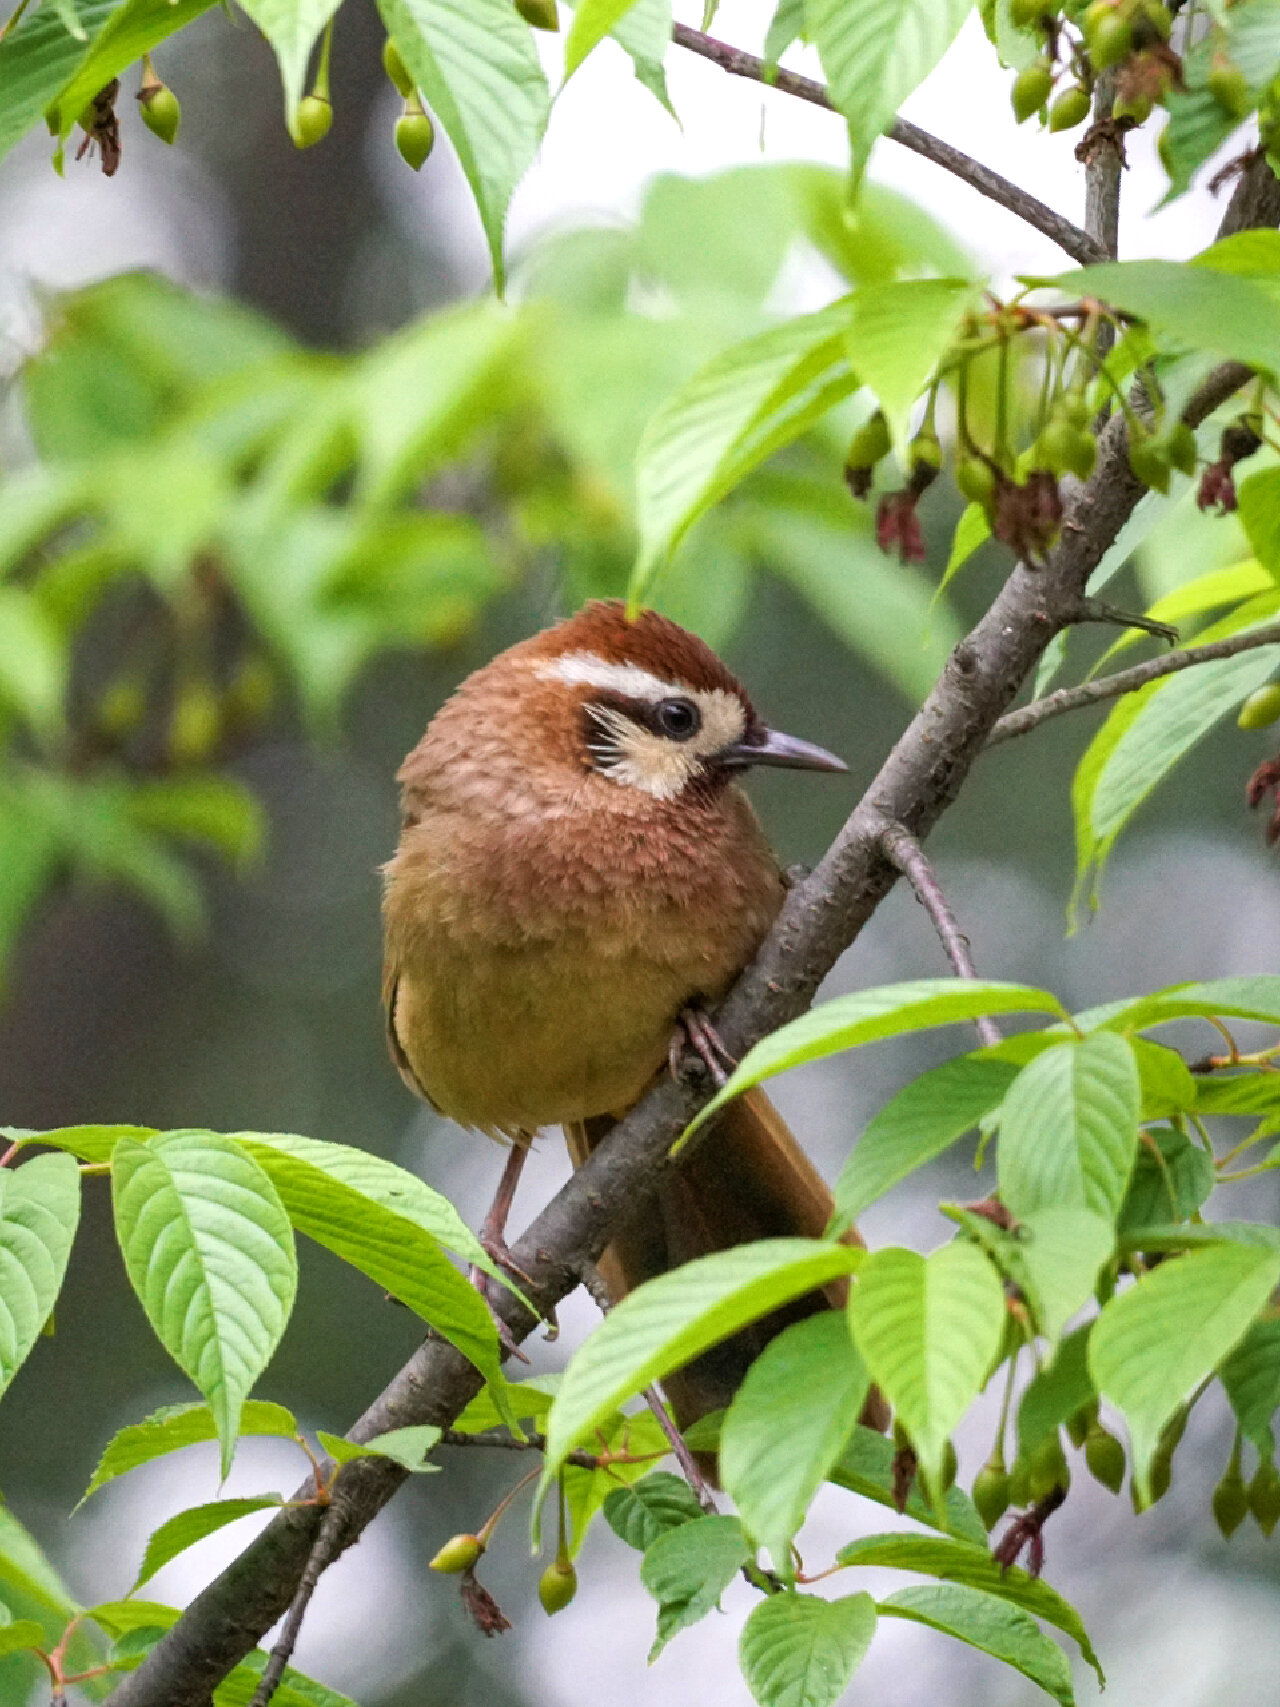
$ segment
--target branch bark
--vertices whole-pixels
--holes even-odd
[[[1109,259],[1107,251],[1087,233],[1040,200],[986,166],[910,122],[899,118],[885,132],[887,138],[952,173],[986,198],[1007,209],[1047,237],[1081,265]],[[712,62],[731,75],[746,78],[825,109],[835,111],[824,84],[781,67],[773,71],[763,59],[678,22],[671,37],[676,44]]]

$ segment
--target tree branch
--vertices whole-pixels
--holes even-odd
[[[999,719],[987,740],[988,748],[1030,732],[1047,721],[1070,711],[1126,695],[1166,676],[1197,665],[1232,656],[1269,644],[1280,643],[1280,622],[1274,622],[1257,629],[1218,641],[1176,651],[1078,686],[1059,689]]]
[[[1108,259],[1107,251],[1087,233],[1034,196],[956,148],[900,117],[885,131],[887,138],[952,173],[986,198],[1005,208],[1047,237],[1081,265]],[[718,65],[726,73],[755,81],[822,108],[835,111],[824,84],[781,67],[774,70],[761,58],[678,22],[673,25],[672,39],[676,44]]]

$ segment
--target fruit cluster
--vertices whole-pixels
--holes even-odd
[[[1040,37],[1043,51],[1016,76],[1010,97],[1019,124],[1040,113],[1052,131],[1072,130],[1089,116],[1096,79],[1104,72],[1112,75],[1112,103],[1108,118],[1140,125],[1182,76],[1179,55],[1169,46],[1174,20],[1169,6],[1157,0],[1011,0],[1010,15],[1016,29]]]

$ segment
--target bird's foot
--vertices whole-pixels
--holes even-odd
[[[1252,808],[1256,808],[1270,792],[1276,791],[1275,808],[1266,830],[1266,842],[1273,846],[1280,838],[1280,755],[1259,765],[1247,784],[1247,803]]]
[[[531,1362],[514,1337],[510,1329],[496,1310],[489,1288],[493,1278],[475,1264],[468,1270],[468,1278],[487,1307],[504,1354],[526,1364]],[[499,1263],[502,1259],[490,1250],[488,1244],[482,1240],[485,1250]],[[520,1272],[514,1264],[510,1265],[514,1272]]]
[[[729,1051],[702,1009],[690,1005],[681,1012],[668,1050],[668,1066],[672,1077],[678,1080],[682,1077],[682,1054],[686,1046],[692,1049],[716,1088],[721,1090],[728,1080],[728,1072],[737,1066],[737,1060]]]

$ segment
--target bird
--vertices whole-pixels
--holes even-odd
[[[677,1058],[686,1036],[713,1073],[720,1044],[706,1019],[759,947],[782,907],[788,883],[738,780],[755,765],[844,774],[847,764],[823,748],[768,727],[731,671],[703,640],[652,609],[631,617],[620,601],[596,601],[475,670],[440,708],[398,772],[402,809],[400,841],[384,872],[384,1003],[390,1055],[409,1088],[458,1125],[512,1146],[481,1238],[504,1261],[506,1219],[527,1148],[543,1128],[562,1127],[576,1166]],[[669,1165],[654,1201],[619,1231],[598,1267],[613,1299],[694,1257],[771,1235],[822,1236],[833,1210],[827,1185],[774,1107],[758,1087],[729,1105],[709,1138]],[[681,1428],[728,1403],[754,1357],[787,1324],[844,1300],[839,1285],[797,1301],[714,1348],[662,1383]]]

